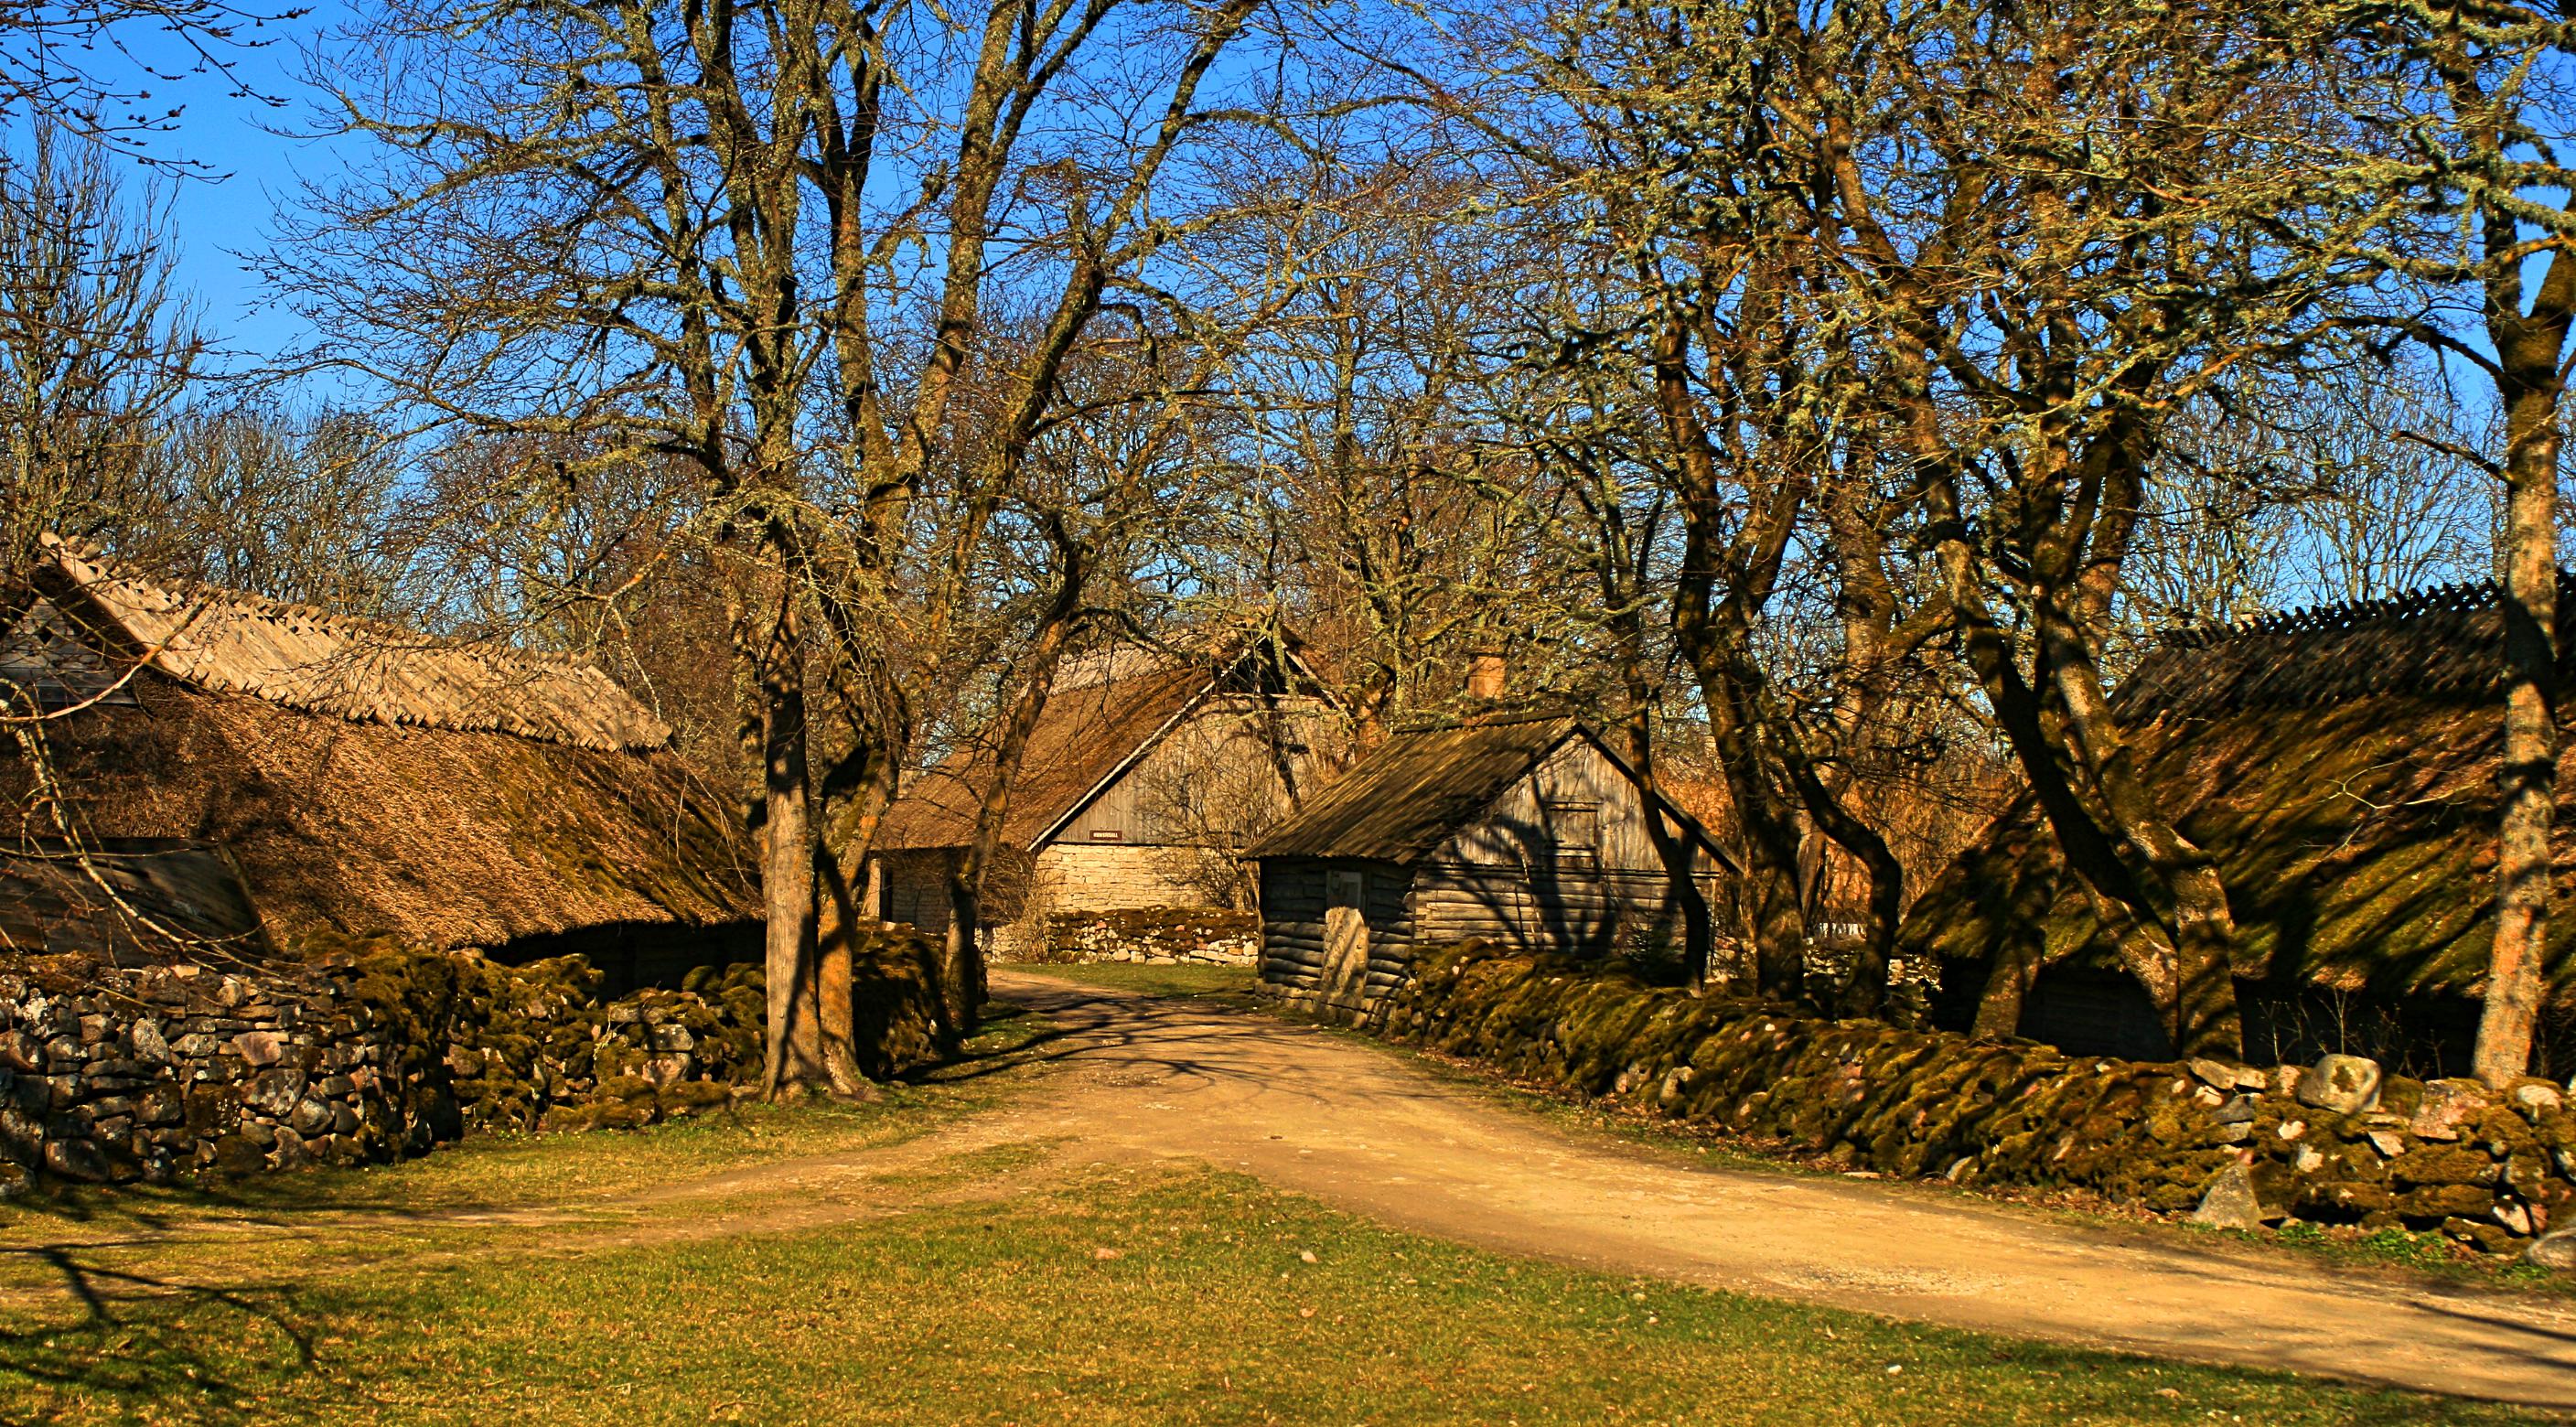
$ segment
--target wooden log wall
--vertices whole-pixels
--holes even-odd
[[[1373,862],[1338,863],[1303,858],[1265,860],[1261,886],[1263,923],[1262,980],[1290,991],[1311,993],[1319,987],[1326,953],[1327,875],[1334,867],[1357,868],[1365,878],[1364,913],[1369,929],[1369,965],[1364,995],[1374,998],[1400,984],[1410,973],[1416,940],[1406,897],[1412,874],[1397,864]]]

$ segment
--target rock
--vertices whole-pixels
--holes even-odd
[[[38,1072],[44,1068],[44,1043],[37,1037],[24,1029],[0,1033],[0,1066],[19,1072]]]
[[[171,1058],[170,1049],[155,1020],[148,1019],[135,1021],[129,1032],[129,1040],[136,1058],[158,1064],[167,1064]]]
[[[2576,1228],[2565,1228],[2546,1234],[2533,1242],[2522,1254],[2523,1262],[2539,1267],[2565,1272],[2576,1272]]]
[[[2370,1130],[2365,1138],[2385,1158],[2394,1158],[2405,1151],[2406,1145],[2402,1135],[2389,1130]]]
[[[242,1098],[245,1107],[268,1116],[282,1118],[291,1114],[304,1094],[306,1078],[303,1072],[294,1070],[271,1070],[256,1076]]]
[[[2460,1146],[2424,1146],[2390,1160],[2389,1168],[2392,1178],[2402,1186],[2487,1185],[2494,1183],[2500,1170],[2490,1157],[2474,1149]]]
[[[2284,1216],[2267,1208],[2259,1201],[2251,1171],[2244,1164],[2231,1164],[2217,1175],[2205,1190],[2199,1204],[2190,1217],[2190,1222],[2214,1228],[2251,1230]]]
[[[2252,1095],[2238,1094],[2219,1108],[2214,1117],[2219,1124],[2226,1125],[2250,1124],[2256,1117],[2259,1103]]]
[[[2288,1096],[2295,1096],[2304,1073],[2304,1067],[2284,1065],[2276,1067],[2270,1072],[2266,1087],[2271,1093]]]
[[[2494,1200],[2493,1191],[2474,1185],[2452,1184],[2421,1187],[2397,1196],[2392,1203],[2396,1211],[2410,1218],[2421,1219],[2483,1215],[2491,1210]]]
[[[2522,1205],[2500,1201],[2493,1208],[2490,1215],[2501,1227],[2518,1237],[2528,1236],[2533,1228],[2527,1209]]]
[[[1676,1069],[1665,1076],[1658,1090],[1656,1098],[1659,1107],[1669,1111],[1680,1103],[1688,1087],[1697,1077],[1697,1071],[1692,1067],[1684,1066]]]
[[[2544,1081],[2528,1080],[2514,1086],[2508,1094],[2508,1100],[2528,1118],[2535,1119],[2544,1114],[2562,1109],[2566,1101],[2556,1086]]]
[[[2221,1090],[2231,1090],[2237,1086],[2240,1067],[2228,1062],[2206,1057],[2195,1057],[2185,1061],[2185,1068],[2194,1076],[2210,1087]]]
[[[2443,1221],[2441,1231],[2444,1235],[2489,1253],[2504,1253],[2512,1250],[2512,1237],[2499,1226],[2489,1223],[2454,1217]]]
[[[91,1183],[107,1182],[114,1175],[106,1157],[95,1143],[87,1139],[48,1139],[42,1155],[45,1171],[59,1177]]]
[[[177,1124],[185,1121],[185,1102],[183,1089],[176,1082],[163,1082],[146,1090],[138,1099],[136,1117],[143,1124],[156,1126]]]
[[[2364,1112],[2376,1105],[2382,1078],[2381,1065],[2369,1058],[2344,1054],[2326,1054],[2299,1079],[2295,1093],[2300,1104],[2334,1113],[2348,1115]]]
[[[2487,1088],[2478,1081],[2462,1078],[2449,1078],[2426,1082],[2422,1104],[2408,1128],[2419,1140],[2454,1141],[2460,1138],[2460,1127],[2486,1109],[2491,1102]]]
[[[256,1067],[274,1065],[283,1057],[283,1046],[273,1033],[261,1031],[245,1031],[233,1037],[232,1043],[236,1051],[247,1064]]]
[[[289,1127],[301,1137],[316,1137],[326,1133],[333,1127],[335,1117],[328,1102],[308,1096],[296,1103],[289,1120]]]

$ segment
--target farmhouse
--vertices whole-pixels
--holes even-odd
[[[1051,920],[1138,909],[1242,909],[1254,893],[1239,859],[1241,849],[1300,802],[1329,766],[1338,720],[1320,685],[1287,643],[1236,643],[1200,659],[1124,644],[1083,656],[1060,673],[1016,775],[1002,832],[1003,857],[989,878],[984,924],[1015,945],[1044,934]],[[937,934],[949,925],[948,878],[970,842],[979,807],[996,774],[994,749],[979,744],[960,750],[914,779],[882,822],[870,860],[869,895],[877,916]]]
[[[668,729],[592,664],[442,639],[216,589],[150,580],[76,544],[54,541],[37,580],[41,596],[0,641],[0,690],[56,713],[41,730],[59,799],[43,794],[37,766],[16,746],[0,751],[0,791],[21,814],[0,846],[0,937],[11,947],[134,955],[172,939],[247,952],[306,949],[372,937],[518,960],[581,952],[623,985],[757,954],[757,896],[744,847],[727,810],[671,749]]]
[[[1726,860],[1699,825],[1651,791],[1591,727],[1571,715],[1488,717],[1399,733],[1250,851],[1259,864],[1263,926],[1262,977],[1294,999],[1358,1010],[1406,977],[1416,949],[1475,936],[1520,949],[1602,954],[1626,939],[1681,938],[1682,903],[1656,845],[1657,831],[1689,848],[1701,897]]]
[[[2397,599],[2292,612],[2224,629],[2176,633],[2148,655],[2116,694],[2148,780],[2190,839],[2216,857],[2240,935],[2237,979],[2250,1057],[2258,1063],[2302,1063],[2327,1050],[2367,1054],[2415,1077],[2466,1074],[2493,932],[2494,866],[2502,713],[2501,619],[2494,585],[2435,588]],[[2012,1031],[2077,1052],[2169,1057],[2168,1031],[2143,989],[2117,966],[2094,906],[2026,796],[1926,892],[1899,933],[1902,954],[1937,958],[1943,983],[1935,1018],[1952,1027]],[[2576,923],[2553,920],[2539,1056],[2548,1074],[2576,1071]],[[2576,846],[2567,836],[2570,745],[2562,744],[2557,891],[2561,906],[2576,880]]]

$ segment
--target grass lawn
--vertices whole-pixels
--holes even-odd
[[[1209,999],[1248,1004],[1254,1001],[1257,979],[1253,968],[1221,965],[1122,963],[1033,963],[996,967],[1116,990],[1183,999]]]
[[[976,1071],[894,1091],[880,1105],[783,1107],[635,1132],[482,1141],[389,1169],[275,1177],[232,1194],[102,1193],[65,1206],[0,1206],[0,1421],[272,1423],[276,1422],[1431,1423],[2475,1423],[2529,1420],[2502,1409],[2052,1347],[1529,1263],[1386,1230],[1244,1178],[1185,1165],[1054,1171],[1024,1145],[962,1150],[868,1186],[813,1173],[819,1157],[879,1151],[1044,1083],[1019,1054],[1032,1029],[1014,1017],[985,1041]],[[658,1194],[716,1175],[748,1175],[713,1194]]]

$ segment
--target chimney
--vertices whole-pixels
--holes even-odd
[[[1509,663],[1506,655],[1496,651],[1481,651],[1470,656],[1464,693],[1471,699],[1491,702],[1500,700],[1505,696],[1509,673]]]

